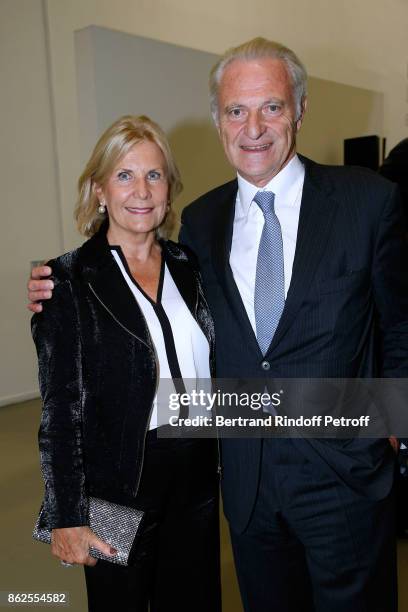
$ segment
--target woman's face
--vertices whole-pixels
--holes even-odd
[[[168,199],[169,188],[168,183],[165,158],[160,148],[153,142],[146,140],[133,146],[130,150],[120,161],[114,169],[103,188],[96,186],[95,191],[100,201],[106,205],[109,217],[109,232],[111,240],[119,241],[126,238],[131,234],[147,234],[155,231],[161,224],[169,208]]]

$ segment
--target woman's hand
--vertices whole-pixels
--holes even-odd
[[[106,555],[114,555],[118,552],[108,544],[96,536],[92,530],[86,526],[67,528],[53,529],[51,539],[51,551],[53,555],[68,563],[81,564],[94,566],[98,561],[89,555],[89,549],[91,546],[99,550]]]

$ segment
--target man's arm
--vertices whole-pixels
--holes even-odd
[[[41,300],[46,300],[51,298],[54,287],[53,281],[43,277],[49,277],[52,273],[51,267],[47,266],[39,266],[33,268],[27,284],[28,294],[28,298],[31,302],[26,306],[32,313],[40,313],[43,309],[41,302]]]
[[[382,376],[394,378],[408,377],[408,249],[398,188],[394,185],[385,204],[379,224],[374,252],[372,271],[374,297],[379,318],[382,338]]]
[[[52,279],[46,278],[52,275],[52,268],[46,265],[34,267],[31,272],[31,275],[27,283],[28,294],[28,298],[30,301],[27,305],[28,310],[34,313],[41,313],[43,309],[41,301],[51,299],[53,294],[54,286]],[[182,224],[179,235],[179,242],[188,247],[194,252],[193,241],[190,239],[184,215],[182,215]]]
[[[408,377],[408,278],[406,272],[408,265],[408,246],[406,236],[406,231],[398,189],[394,186],[384,207],[377,234],[373,263],[373,290],[380,324],[382,339],[382,377],[393,378]],[[385,397],[385,412],[390,411],[389,415],[395,422],[394,430],[400,434],[401,427],[398,416],[401,412],[397,409],[405,404],[405,398],[401,398],[398,392],[393,398],[393,386],[386,388]],[[398,454],[400,441],[392,435],[389,440],[394,451]],[[406,443],[405,436],[401,440]]]
[[[28,294],[28,298],[30,301],[27,305],[28,310],[34,313],[41,313],[43,309],[41,301],[51,299],[53,294],[54,284],[52,280],[47,278],[52,275],[52,268],[46,265],[34,267],[31,272],[31,275],[27,283]],[[192,241],[190,238],[184,216],[182,213],[182,224],[179,235],[179,242],[182,244],[187,246],[194,252]]]

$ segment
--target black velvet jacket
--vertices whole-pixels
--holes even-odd
[[[141,476],[145,439],[157,382],[157,366],[154,348],[145,320],[111,253],[104,228],[79,248],[48,262],[52,268],[55,287],[52,299],[43,303],[43,312],[32,317],[32,332],[38,353],[40,390],[43,401],[43,411],[39,434],[41,465],[45,486],[41,523],[51,528],[88,525],[88,494],[126,504],[135,497]],[[171,241],[161,241],[162,251],[169,270],[184,300],[210,343],[210,367],[214,371],[214,335],[213,324],[202,290],[199,275],[188,252]]]

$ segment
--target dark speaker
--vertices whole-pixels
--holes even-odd
[[[377,136],[366,136],[347,139],[344,140],[344,165],[354,165],[366,167],[376,171],[378,170],[380,163],[380,138]]]

